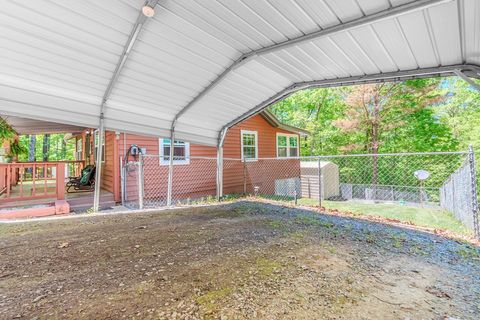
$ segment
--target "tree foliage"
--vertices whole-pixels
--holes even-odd
[[[472,90],[464,83],[448,79],[419,79],[396,83],[362,85],[340,88],[327,88],[311,89],[298,92],[271,107],[271,111],[278,116],[281,121],[310,131],[312,136],[302,143],[302,155],[326,155],[360,153],[385,153],[465,150],[469,143],[477,145],[480,139],[480,95]]]
[[[3,117],[0,117],[0,144],[3,144],[4,141],[12,140],[16,133],[15,131],[7,122]]]
[[[464,150],[470,145],[480,149],[480,93],[463,80],[458,78],[446,78],[441,83],[440,88],[446,97],[446,102],[437,108],[438,119],[444,124],[449,127],[454,138],[458,141],[460,149]],[[480,83],[477,79],[477,83]]]
[[[75,158],[74,151],[75,153],[75,139],[65,140],[66,136],[65,134],[50,134],[47,139],[44,134],[39,134],[32,137],[33,136],[24,135],[20,136],[19,143],[23,146],[24,150],[19,156],[19,161],[41,161],[45,159],[49,161],[70,160],[74,160]],[[33,152],[29,156],[29,151]]]

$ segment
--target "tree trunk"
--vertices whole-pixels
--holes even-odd
[[[37,135],[33,134],[31,136],[30,134],[29,144],[28,161],[31,162],[37,161],[36,160],[35,156],[36,142],[36,136]]]
[[[43,138],[43,146],[42,150],[43,160],[44,162],[48,161],[49,155],[49,142],[50,134],[45,134]]]
[[[66,146],[67,148],[66,142],[63,138],[62,140],[61,153],[61,160],[66,160],[66,152],[67,154]]]

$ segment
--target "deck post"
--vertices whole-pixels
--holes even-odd
[[[94,196],[93,211],[98,213],[99,209],[100,197],[102,165],[103,143],[104,131],[105,133],[104,126],[104,117],[102,112],[100,119],[100,127],[98,131],[98,143],[96,155],[96,164],[95,189]],[[94,143],[95,146],[95,140]]]
[[[6,193],[8,199],[10,197],[11,187],[11,166],[9,163],[6,168],[7,172],[6,173]]]
[[[65,163],[59,163],[57,164],[56,175],[56,196],[57,200],[64,200],[65,198]]]
[[[170,138],[169,166],[168,177],[167,198],[167,206],[171,206],[172,205],[172,201],[173,181],[173,164],[174,158],[173,160],[174,154],[174,126],[172,126]]]

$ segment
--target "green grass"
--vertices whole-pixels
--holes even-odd
[[[471,235],[471,232],[458,221],[448,212],[444,210],[433,208],[425,208],[396,204],[387,204],[381,203],[373,204],[354,202],[323,201],[321,205],[328,209],[336,209],[342,212],[350,212],[354,214],[361,215],[374,216],[392,219],[396,219],[405,222],[410,222],[418,226],[434,228],[451,231],[458,234]],[[298,199],[300,205],[316,205],[318,200],[312,199]]]

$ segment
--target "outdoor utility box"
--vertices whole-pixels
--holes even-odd
[[[301,185],[302,197],[306,198],[319,199],[319,180],[321,187],[321,199],[327,199],[333,197],[340,196],[339,179],[339,169],[337,164],[327,161],[301,161],[300,165],[301,169]],[[319,170],[319,164],[321,169],[321,176]]]

